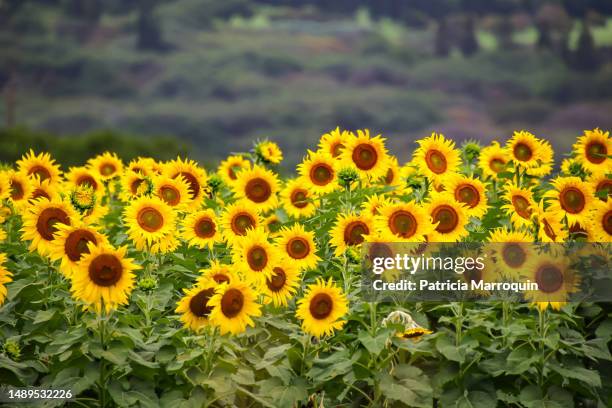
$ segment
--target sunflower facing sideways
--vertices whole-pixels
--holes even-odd
[[[273,266],[279,262],[280,256],[278,251],[268,240],[268,234],[261,228],[248,230],[245,236],[238,239],[232,250],[232,259],[234,264],[245,274],[246,280],[250,283],[258,284],[271,276]]]
[[[233,270],[235,269],[235,265],[223,264],[217,261],[212,261],[209,267],[205,269],[200,270],[201,275],[198,279],[198,282],[205,281],[212,281],[216,284],[230,283],[238,279],[237,274]]]
[[[256,228],[261,225],[261,219],[258,211],[248,202],[244,200],[242,201],[238,201],[227,206],[221,217],[221,222],[224,238],[227,242],[231,244],[235,243],[238,238],[246,235],[247,230]]]
[[[544,209],[544,201],[540,200],[538,204],[536,214],[534,218],[538,228],[536,241],[543,242],[565,242],[568,237],[568,231],[563,224],[562,219],[563,219],[563,215],[556,212],[549,211]]]
[[[488,206],[484,183],[477,179],[458,174],[452,174],[445,179],[444,184],[446,189],[454,198],[459,203],[464,204],[467,208],[467,215],[479,218],[483,216],[487,211]]]
[[[0,253],[0,306],[3,304],[7,294],[6,284],[12,281],[12,273],[5,269],[4,264],[6,261],[6,256],[4,253]]]
[[[447,139],[441,134],[432,133],[431,136],[418,141],[419,146],[415,151],[413,157],[413,162],[422,173],[431,179],[437,184],[445,176],[451,173],[455,173],[461,164],[460,154],[455,147],[455,143],[451,140]]]
[[[237,175],[240,171],[250,169],[251,167],[251,163],[241,155],[231,155],[233,156],[228,156],[225,160],[221,162],[217,171],[218,174],[227,185],[230,186],[237,180]]]
[[[549,306],[554,310],[559,310],[566,302],[570,294],[576,292],[580,281],[579,277],[571,267],[567,257],[557,257],[550,254],[541,254],[525,265],[521,272],[521,277],[523,281],[529,280],[538,284],[538,290],[528,290],[523,292],[525,299],[529,301],[541,310],[546,310]]]
[[[176,178],[180,176],[188,183],[191,201],[190,206],[197,209],[208,194],[207,177],[205,170],[197,165],[195,161],[188,159],[184,161],[179,157],[165,164],[164,169],[164,173],[171,178]]]
[[[16,208],[21,209],[27,205],[32,193],[32,187],[29,179],[23,174],[10,170],[7,175],[8,180],[10,184],[10,200]]]
[[[392,204],[391,200],[382,194],[373,194],[368,197],[366,201],[361,206],[362,210],[373,216],[377,216],[380,215],[380,209],[384,207]]]
[[[338,175],[336,169],[336,160],[332,158],[329,154],[319,151],[315,152],[309,151],[307,157],[298,166],[298,172],[303,180],[302,185],[310,190],[315,194],[325,194],[335,190],[339,187],[338,182]]]
[[[88,161],[88,165],[94,170],[99,178],[105,181],[112,179],[122,174],[123,170],[123,162],[119,159],[115,153],[105,152],[93,158]]]
[[[149,195],[153,189],[151,178],[140,173],[131,170],[127,170],[121,174],[120,180],[121,188],[121,192],[119,196],[121,200],[127,203],[140,196],[145,195]]]
[[[423,207],[412,201],[405,203],[391,204],[380,208],[380,215],[375,218],[377,227],[382,237],[389,242],[421,242],[426,240],[426,236],[433,231],[433,226],[431,218]]]
[[[385,139],[378,135],[374,137],[370,137],[369,130],[357,130],[357,135],[351,138],[347,141],[341,154],[342,166],[350,166],[356,168],[361,177],[373,180],[377,180],[385,175],[388,169],[388,154],[384,143]]]
[[[544,197],[548,202],[549,206],[548,210],[557,213],[564,215],[567,219],[569,228],[576,224],[584,225],[589,222],[589,215],[592,209],[595,200],[593,188],[591,184],[582,180],[577,177],[559,177],[550,181],[555,189],[547,192]]]
[[[330,245],[335,248],[335,256],[341,256],[348,248],[357,246],[364,242],[366,236],[372,234],[375,230],[373,217],[366,212],[359,215],[351,212],[346,214],[339,214],[333,227],[330,232]]]
[[[609,157],[612,156],[612,139],[609,132],[604,132],[598,128],[591,130],[585,130],[582,136],[578,138],[577,142],[574,146],[574,152],[576,156],[576,160],[581,163],[586,170],[593,174],[602,173],[606,174],[612,172],[612,159]]]
[[[281,150],[278,145],[274,142],[268,141],[263,141],[256,144],[254,151],[257,156],[263,163],[270,164],[279,164],[283,159],[283,155]]]
[[[461,203],[456,202],[450,194],[446,193],[435,194],[432,199],[427,205],[427,210],[431,218],[434,225],[434,229],[428,236],[428,242],[457,242],[468,235],[469,231],[465,228],[468,222],[466,211],[466,206]]]
[[[216,243],[222,241],[222,234],[219,226],[217,222],[217,217],[212,209],[205,209],[190,214],[181,221],[181,236],[187,242],[189,246],[195,246],[202,249],[207,247],[210,248]]]
[[[185,327],[197,332],[201,331],[205,327],[209,326],[209,317],[212,307],[209,303],[211,298],[215,293],[215,289],[216,285],[212,282],[203,281],[188,289],[184,289],[184,295],[177,304],[175,312],[181,314],[180,319],[183,323]]]
[[[39,254],[44,256],[48,255],[51,249],[51,243],[55,238],[54,234],[58,231],[58,224],[70,225],[78,219],[78,216],[69,204],[64,201],[50,201],[44,198],[40,198],[32,203],[23,215],[22,239],[31,241],[29,249],[32,251],[36,250]]]
[[[513,225],[518,228],[530,226],[532,223],[531,218],[537,206],[534,200],[532,191],[527,188],[520,187],[513,183],[509,183],[504,189],[503,199],[506,203],[501,207],[510,218]]]
[[[237,174],[238,178],[232,187],[237,197],[245,200],[252,204],[258,210],[262,212],[275,208],[278,203],[277,193],[279,189],[279,183],[277,175],[273,172],[261,166],[254,166],[252,169],[244,170]]]
[[[287,261],[294,263],[299,269],[311,269],[315,268],[320,259],[316,254],[317,249],[314,240],[314,233],[311,231],[306,231],[301,224],[296,223],[291,228],[284,227],[280,230],[279,235],[276,241],[276,245],[281,252],[287,259]]]
[[[52,261],[61,260],[59,271],[65,276],[69,278],[79,269],[79,262],[83,256],[89,252],[89,242],[96,246],[108,244],[107,238],[95,229],[82,222],[75,222],[71,225],[57,224],[57,232],[54,234],[55,238],[51,243],[51,247],[49,256]]]
[[[51,157],[49,153],[41,153],[37,155],[31,150],[20,159],[16,163],[20,172],[32,178],[38,177],[42,181],[48,180],[53,185],[58,184],[61,180],[61,172],[59,167]]]
[[[313,215],[316,209],[316,206],[310,191],[299,178],[288,181],[286,185],[281,192],[281,199],[283,208],[288,215],[295,218],[306,217]]]
[[[280,262],[272,268],[272,274],[260,286],[260,292],[264,294],[266,298],[263,303],[271,301],[275,307],[288,306],[288,301],[294,296],[300,281],[300,275],[298,269],[292,263],[286,262]]]
[[[153,252],[164,252],[168,249],[169,241],[176,241],[175,232],[176,215],[172,208],[159,198],[155,197],[139,197],[126,206],[124,213],[124,218],[125,222],[128,227],[128,235],[135,245],[137,249],[142,250],[148,249]]]
[[[177,176],[176,178],[171,178],[161,174],[153,179],[153,193],[167,204],[176,209],[182,209],[189,206],[191,199],[191,195],[189,189],[189,185],[185,179],[181,176]]]
[[[296,312],[296,317],[302,321],[302,329],[307,333],[318,338],[327,335],[332,335],[334,331],[342,329],[346,321],[341,319],[348,313],[348,301],[343,293],[330,278],[327,282],[319,277],[316,282],[307,287],[303,298],[298,301],[298,306]]]
[[[99,314],[103,308],[107,313],[111,310],[128,303],[128,298],[133,288],[134,282],[134,276],[133,271],[141,268],[130,259],[126,257],[127,247],[115,248],[109,245],[103,245],[97,246],[90,242],[88,246],[90,252],[83,255],[79,263],[79,267],[71,277],[72,285],[71,291],[76,299],[85,302],[85,309],[92,309]]]
[[[41,180],[38,176],[32,176],[30,182],[31,180],[32,192],[29,201],[31,202],[37,199],[41,198],[45,198],[49,200],[58,200],[61,198],[57,189],[56,185],[50,183],[50,179]]]
[[[212,307],[209,317],[210,321],[213,325],[218,327],[222,335],[227,333],[236,334],[244,332],[248,326],[254,327],[253,317],[261,316],[261,305],[256,302],[256,293],[246,283],[239,281],[218,285],[213,296],[207,304]]]
[[[596,241],[609,243],[612,242],[612,198],[610,198],[604,203],[599,201],[596,205],[592,215],[593,219],[592,225],[594,234]]]
[[[351,139],[355,137],[352,133],[346,130],[341,131],[339,127],[328,133],[321,136],[320,141],[318,146],[320,150],[328,154],[335,159],[339,159],[343,150],[345,146]]]
[[[592,186],[594,190],[594,194],[602,201],[605,202],[607,199],[612,198],[612,169],[609,174],[601,173],[595,173],[590,176],[587,180]]]

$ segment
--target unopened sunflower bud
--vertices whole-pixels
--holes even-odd
[[[359,174],[354,168],[350,167],[346,167],[341,169],[338,173],[339,184],[345,188],[349,188],[351,184],[359,179]]]

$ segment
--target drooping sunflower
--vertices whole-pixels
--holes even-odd
[[[392,204],[391,200],[382,194],[373,194],[368,197],[366,201],[363,203],[361,207],[363,211],[373,216],[377,216],[380,215],[380,209],[384,207]]]
[[[272,268],[272,273],[260,286],[260,290],[276,307],[283,306],[287,306],[289,300],[294,296],[300,281],[300,277],[299,270],[290,262],[280,262]]]
[[[210,322],[219,328],[222,335],[227,333],[236,334],[244,332],[248,326],[254,327],[253,317],[261,316],[261,305],[256,302],[256,293],[244,282],[237,281],[226,284],[218,285],[213,296],[207,303],[213,308],[209,316]]]
[[[402,332],[396,334],[396,336],[404,340],[410,340],[414,342],[418,341],[424,336],[433,333],[431,330],[421,327],[415,327],[413,328],[409,328]]]
[[[40,198],[32,203],[23,215],[22,239],[31,241],[29,248],[31,252],[35,250],[40,254],[44,256],[48,255],[51,249],[51,243],[55,238],[54,234],[58,231],[58,224],[70,225],[79,219],[79,217],[69,204],[64,201],[50,201],[44,198]]]
[[[342,130],[338,127],[327,134],[322,135],[318,146],[320,150],[328,154],[335,159],[339,159],[344,148],[355,136],[350,132],[346,130]]]
[[[332,335],[334,331],[342,329],[346,321],[341,319],[348,313],[348,302],[345,295],[340,288],[335,285],[331,278],[327,282],[319,277],[314,285],[312,284],[307,287],[303,298],[298,301],[298,306],[296,312],[296,317],[302,321],[302,328],[306,333],[319,338],[325,335]]]
[[[278,205],[277,193],[279,189],[279,183],[277,175],[272,171],[260,166],[254,166],[252,169],[244,170],[238,173],[238,178],[232,187],[237,197],[248,201],[260,211],[264,212],[274,208]]]
[[[425,241],[427,236],[432,233],[433,229],[431,218],[424,207],[412,201],[412,202],[392,204],[380,208],[380,215],[375,218],[376,226],[383,237],[389,242],[418,242]]]
[[[590,210],[592,210],[595,199],[592,185],[584,181],[577,177],[558,177],[550,181],[555,189],[545,193],[544,198],[548,200],[549,210],[563,215],[567,218],[568,224],[571,227],[577,223],[584,225],[588,223]]]
[[[340,256],[350,247],[358,246],[365,240],[365,236],[369,235],[375,231],[373,216],[367,213],[357,214],[352,212],[345,214],[339,214],[336,219],[334,226],[330,232],[330,245],[335,248],[335,256]]]
[[[279,164],[283,159],[283,154],[280,148],[277,143],[270,141],[263,141],[256,144],[254,149],[255,153],[260,160],[264,163],[275,164]]]
[[[188,207],[191,200],[191,195],[189,189],[189,185],[185,179],[181,176],[175,178],[171,178],[161,174],[153,179],[153,193],[165,202],[170,206],[178,210]]]
[[[289,262],[293,262],[299,269],[311,269],[315,268],[320,259],[316,254],[317,248],[314,239],[314,233],[311,231],[306,231],[301,224],[297,223],[290,227],[283,227],[280,231],[277,239],[276,244],[280,252],[286,257]]]
[[[134,282],[134,276],[133,271],[141,268],[130,259],[126,257],[127,247],[121,247],[116,249],[109,245],[103,245],[97,246],[92,243],[88,243],[89,253],[83,255],[79,263],[79,268],[72,276],[72,291],[75,298],[85,303],[85,308],[94,310],[100,314],[103,306],[106,312],[128,303],[128,298],[133,288]]]
[[[413,155],[413,162],[417,167],[421,173],[433,180],[437,184],[441,178],[451,173],[457,172],[461,163],[460,153],[455,147],[454,141],[447,139],[441,134],[432,133],[432,135],[416,142],[420,145],[415,151]]]
[[[36,200],[40,198],[45,198],[49,200],[58,200],[61,198],[57,188],[58,184],[51,184],[49,179],[42,180],[37,176],[33,176],[30,181],[32,188],[32,192],[29,201],[31,202]]]
[[[571,267],[566,257],[557,257],[550,254],[540,254],[527,264],[521,271],[521,281],[529,280],[538,284],[538,290],[527,290],[523,292],[525,299],[529,301],[541,310],[545,310],[549,306],[555,310],[559,310],[565,303],[568,299],[569,295],[577,290],[580,280],[578,276]]]
[[[544,209],[544,203],[542,199],[538,204],[536,214],[534,218],[538,226],[537,237],[537,242],[565,242],[568,238],[568,231],[562,223],[563,215],[556,212],[549,211]]]
[[[501,207],[510,218],[513,225],[518,228],[530,226],[532,223],[531,218],[537,206],[534,200],[532,191],[528,188],[520,187],[513,183],[509,183],[504,189],[504,193],[501,198],[507,203]]]
[[[515,279],[519,277],[523,269],[534,256],[532,246],[533,238],[525,232],[521,231],[512,231],[502,228],[498,228],[491,231],[488,240],[491,244],[487,246],[489,256],[496,260],[494,264],[497,268],[500,274]]]
[[[37,177],[42,181],[48,180],[53,185],[58,184],[61,180],[61,172],[59,167],[49,153],[40,153],[37,156],[31,148],[30,151],[24,155],[21,159],[16,162],[19,171],[31,178]]]
[[[592,225],[595,238],[598,242],[605,242],[607,243],[612,242],[612,198],[609,198],[605,203],[601,202],[596,203],[595,208],[592,215],[593,219]]]
[[[594,174],[601,173],[605,174],[612,172],[612,159],[608,156],[612,156],[612,139],[608,132],[604,132],[598,128],[591,130],[585,130],[582,136],[579,137],[576,144],[574,144],[573,150],[576,156],[576,160],[581,163],[586,170]]]
[[[212,282],[203,281],[198,283],[189,289],[184,289],[184,295],[177,304],[175,312],[181,314],[180,320],[182,321],[185,327],[197,332],[201,331],[205,327],[209,325],[209,316],[212,310],[210,303],[210,299],[214,296],[216,285]]]
[[[6,261],[6,256],[4,253],[0,253],[0,307],[4,303],[7,293],[6,284],[12,281],[12,273],[7,270],[4,266],[4,264]]]
[[[598,173],[593,173],[587,180],[592,186],[595,194],[600,200],[605,202],[608,199],[612,197],[612,171],[610,174]]]
[[[57,231],[55,234],[55,239],[51,242],[50,247],[49,256],[51,260],[61,260],[60,267],[60,271],[65,277],[69,278],[79,269],[79,262],[85,254],[89,253],[89,242],[96,246],[109,244],[107,238],[96,229],[82,222],[75,222],[71,225],[57,224]]]
[[[76,187],[80,187],[87,186],[91,188],[95,193],[100,194],[104,194],[104,185],[96,173],[87,167],[82,166],[80,167],[71,167],[65,175],[67,182],[72,185]]]
[[[251,168],[251,163],[241,155],[231,155],[233,156],[228,156],[225,160],[221,162],[217,171],[217,172],[224,182],[230,187],[237,179],[237,174],[243,170],[247,170]]]
[[[229,205],[223,213],[221,217],[221,222],[224,238],[229,244],[234,244],[238,238],[246,235],[247,230],[256,228],[261,225],[261,219],[258,211],[251,203],[245,200],[243,200]]]
[[[490,177],[494,180],[498,179],[498,174],[504,171],[508,162],[507,157],[506,150],[500,146],[498,142],[494,141],[488,146],[484,147],[481,151],[479,158],[479,166],[482,171],[485,178]]]
[[[216,243],[222,241],[222,234],[215,213],[212,209],[205,209],[189,214],[181,223],[181,236],[187,242],[189,246],[195,246],[199,248],[211,248]]]
[[[238,276],[234,271],[236,265],[223,264],[217,261],[212,261],[209,267],[205,269],[200,270],[201,275],[197,282],[206,281],[211,281],[217,284],[230,283],[238,280]]]
[[[295,218],[308,217],[314,214],[317,207],[310,191],[303,181],[299,179],[292,179],[294,180],[289,180],[281,192],[281,200],[283,208],[288,215]]]
[[[348,139],[341,153],[341,158],[342,166],[351,166],[355,168],[363,179],[377,180],[386,174],[388,167],[388,156],[385,144],[385,139],[378,135],[374,137],[370,137],[369,129],[357,130],[357,136]]]
[[[27,206],[29,200],[32,192],[32,187],[29,179],[24,174],[16,172],[11,170],[7,174],[8,179],[10,184],[10,200],[16,208],[20,209]]]
[[[464,204],[467,208],[467,215],[480,218],[487,212],[488,206],[484,183],[478,179],[458,174],[450,174],[444,181],[445,188],[454,198],[459,203]]]
[[[155,197],[139,197],[126,206],[124,213],[124,218],[125,222],[128,227],[128,235],[135,245],[137,249],[142,250],[147,249],[153,253],[160,252],[166,252],[171,248],[175,246],[176,238],[175,223],[176,225],[176,215],[172,208],[159,198]]]
[[[121,174],[120,180],[121,188],[121,192],[119,196],[121,200],[127,203],[140,196],[152,194],[153,188],[153,183],[151,178],[140,173],[131,170],[127,170]]]
[[[261,228],[247,230],[245,237],[238,239],[232,250],[232,254],[233,262],[239,269],[245,273],[246,280],[256,285],[264,281],[271,276],[273,267],[280,261],[280,256],[279,252],[268,240],[268,234]]]
[[[105,181],[117,177],[122,174],[123,170],[123,164],[122,162],[115,153],[111,153],[107,151],[89,160],[88,164],[91,168],[97,175],[100,179]]]
[[[467,236],[469,233],[466,228],[468,222],[466,205],[456,202],[453,196],[447,193],[435,194],[427,205],[427,211],[431,218],[434,225],[434,229],[428,236],[428,242],[456,242]]]
[[[207,174],[205,170],[199,166],[195,161],[187,159],[183,161],[180,157],[167,163],[166,162],[164,173],[171,178],[176,178],[180,176],[188,183],[191,200],[190,207],[195,208],[199,208],[203,200],[208,194]]]
[[[339,187],[338,182],[338,176],[336,168],[337,164],[335,159],[330,155],[321,151],[315,152],[309,151],[307,156],[298,167],[298,171],[301,177],[301,181],[302,185],[310,190],[315,194],[325,194],[335,190]]]

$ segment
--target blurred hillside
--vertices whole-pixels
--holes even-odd
[[[368,128],[387,137],[393,150],[405,161],[414,147],[412,141],[436,129],[457,140],[476,138],[486,141],[505,138],[514,129],[528,129],[566,151],[579,132],[592,127],[612,128],[612,19],[598,1],[586,10],[564,1],[503,1],[504,7],[490,8],[499,2],[448,1],[443,9],[433,9],[423,1],[414,1],[414,8],[399,7],[397,1],[364,2],[252,1],[179,0],[158,2],[148,0],[108,1],[81,0],[41,1],[0,1],[0,86],[4,91],[0,114],[4,125],[18,125],[68,137],[102,129],[136,134],[145,147],[154,135],[177,136],[178,141],[151,142],[153,156],[190,149],[190,155],[208,161],[235,151],[248,150],[256,139],[270,138],[280,143],[290,164],[294,164],[322,133],[339,125],[347,129]],[[11,147],[17,150],[30,139],[13,138]],[[122,143],[120,136],[107,143],[110,150]]]

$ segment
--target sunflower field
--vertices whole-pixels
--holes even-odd
[[[371,302],[361,296],[362,246],[366,243],[415,242],[494,242],[498,243],[569,242],[612,242],[612,137],[600,129],[585,131],[556,168],[551,144],[525,131],[516,131],[508,140],[483,146],[474,140],[458,145],[439,133],[419,140],[412,157],[395,157],[386,148],[385,139],[366,130],[350,131],[335,129],[321,137],[319,145],[309,150],[291,178],[278,174],[284,154],[273,141],[256,142],[252,151],[229,156],[215,169],[205,169],[192,160],[179,158],[164,163],[144,156],[126,163],[110,151],[90,159],[82,166],[62,170],[49,154],[30,151],[14,164],[3,165],[0,175],[0,385],[72,390],[70,401],[47,400],[40,406],[103,407],[498,407],[612,407],[612,305],[604,302],[568,302],[569,285],[546,285],[522,304],[499,301],[443,302]],[[521,270],[525,256],[506,265],[502,256],[499,267]],[[554,257],[545,268],[556,270]]]

